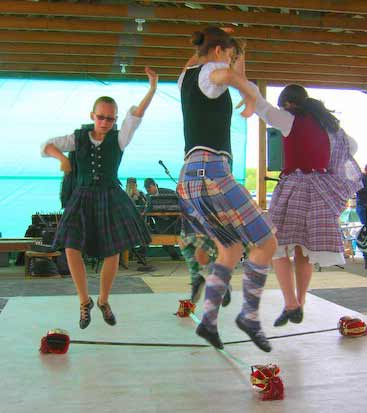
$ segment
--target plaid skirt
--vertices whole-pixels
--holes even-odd
[[[149,229],[129,196],[119,187],[106,188],[90,187],[81,187],[75,189],[66,207],[58,226],[53,245],[56,249],[71,248],[79,250],[91,257],[106,258],[138,245],[147,245],[151,240]]]
[[[261,209],[252,198],[249,192],[235,180],[231,172],[228,157],[201,150],[197,150],[188,157],[181,171],[177,190],[179,197],[179,203],[183,216],[197,232],[205,234],[211,238],[215,238],[227,247],[239,241],[246,245],[260,245],[267,239],[271,237],[275,230],[271,222]]]
[[[331,174],[315,172],[306,174],[297,171],[282,178],[274,191],[269,210],[270,217],[277,229],[277,238],[279,247],[299,245],[305,247],[308,251],[338,253],[337,255],[343,252],[342,234],[339,225],[339,215],[345,207],[346,200],[342,195],[344,191],[342,182]]]

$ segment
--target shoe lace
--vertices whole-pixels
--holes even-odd
[[[108,303],[106,303],[102,305],[100,304],[99,306],[101,309],[106,318],[111,318],[113,314],[110,306]]]
[[[85,320],[88,319],[89,319],[90,301],[87,303],[82,303],[80,306],[80,311],[81,319]]]

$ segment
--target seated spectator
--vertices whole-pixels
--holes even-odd
[[[136,178],[132,177],[128,177],[126,183],[126,192],[129,196],[135,203],[136,207],[145,207],[146,203],[146,198],[143,192],[138,190],[137,186],[137,182]]]
[[[155,216],[153,217],[148,217],[148,224],[152,232],[158,234],[178,234],[180,230],[180,224],[179,226],[176,217],[164,216],[159,217]],[[149,207],[151,204],[151,197],[163,195],[174,195],[177,193],[175,191],[170,189],[164,188],[159,188],[153,178],[146,178],[144,182],[144,186],[147,192],[147,211],[150,211]],[[176,249],[174,245],[164,245],[163,248],[173,260],[180,260],[180,255]]]
[[[147,195],[152,195],[154,196],[162,194],[175,194],[175,191],[170,189],[164,188],[159,188],[153,178],[146,178],[144,182],[144,186],[147,192]]]

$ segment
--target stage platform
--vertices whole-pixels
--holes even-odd
[[[38,351],[41,337],[50,329],[58,327],[68,330],[72,340],[82,340],[136,343],[206,344],[194,334],[195,324],[191,318],[178,318],[172,314],[178,309],[178,300],[184,296],[178,293],[114,294],[110,300],[118,321],[117,326],[111,327],[104,323],[99,308],[92,309],[92,322],[85,331],[78,328],[78,304],[76,296],[10,297],[0,316],[1,344],[0,348],[1,370],[1,411],[9,413],[32,412],[74,413],[85,412],[163,413],[186,412],[214,413],[273,412],[365,412],[367,398],[364,392],[367,385],[367,336],[355,339],[342,337],[337,330],[325,332],[319,331],[335,328],[340,317],[346,315],[364,318],[361,314],[308,293],[304,322],[300,325],[290,324],[281,328],[272,328],[272,322],[282,306],[280,291],[268,289],[264,293],[261,314],[265,331],[272,340],[273,350],[270,354],[260,351],[250,342],[226,345],[225,349],[236,361],[210,347],[158,347],[126,345],[117,346],[72,344],[66,355],[41,355]],[[268,363],[273,362],[280,366],[285,389],[285,399],[281,401],[260,401],[257,394],[250,386],[250,365]],[[233,323],[240,308],[242,295],[236,290],[230,306],[220,311],[220,329],[223,342],[249,339]],[[197,315],[200,319],[202,303],[199,303]]]

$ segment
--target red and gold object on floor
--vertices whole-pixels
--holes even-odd
[[[284,386],[282,381],[280,377],[279,378],[280,369],[277,365],[273,364],[268,364],[266,365],[257,365],[251,366],[252,373],[250,378],[252,386],[258,390],[262,401],[271,400],[284,400]]]
[[[187,300],[179,300],[179,307],[177,313],[176,311],[176,316],[181,317],[189,317],[191,313],[194,313],[195,311],[196,305],[192,303],[189,299],[185,299]]]
[[[358,318],[353,318],[349,316],[343,316],[345,317],[341,317],[338,323],[338,328],[341,335],[351,337],[356,337],[365,336],[367,333],[367,328],[366,323],[362,320]]]
[[[59,354],[65,354],[68,350],[70,343],[70,339],[69,335],[67,331],[62,329],[54,329],[49,331],[48,331],[46,336],[41,339],[41,345],[39,351],[44,354],[50,354],[48,353]]]

